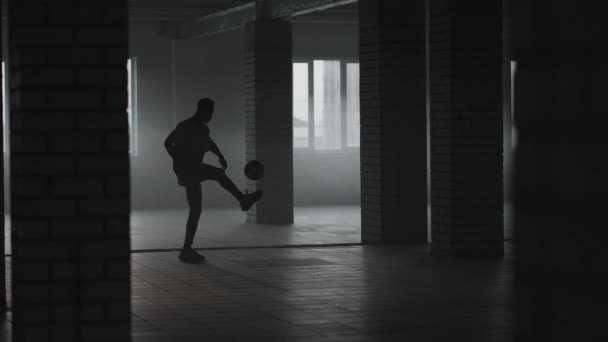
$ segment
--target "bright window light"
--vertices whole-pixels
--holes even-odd
[[[515,78],[517,70],[517,61],[511,61],[511,122],[513,123],[513,127],[511,131],[512,147],[514,149],[516,148],[518,141],[518,135],[517,126],[515,125],[514,114],[515,106],[514,108],[515,102]]]
[[[309,97],[309,67],[308,63],[293,63],[293,125],[294,147],[299,148],[305,148],[309,147]]]
[[[360,147],[360,72],[359,63],[347,63],[346,68],[347,73],[346,82],[346,106],[347,134],[347,147]]]
[[[293,63],[293,122],[294,148],[328,151],[334,151],[360,147],[360,68],[358,63],[335,60],[312,60],[308,62]]]
[[[341,86],[341,68],[340,61],[332,61],[314,60],[314,126],[315,150],[336,150],[341,148],[341,115],[342,111],[341,107],[342,103]]]
[[[8,110],[7,109],[6,82],[5,73],[6,75],[6,66],[4,60],[1,64],[2,80],[2,115],[3,139],[2,143],[3,147],[3,152],[6,153],[7,151],[7,143],[8,139],[7,135],[8,132],[6,124],[7,120],[7,114]]]
[[[134,57],[127,60],[127,66],[128,81],[127,88],[128,97],[127,110],[128,118],[129,138],[130,142],[129,147],[129,154],[133,156],[138,156],[137,119],[137,59]]]

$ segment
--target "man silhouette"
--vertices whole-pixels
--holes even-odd
[[[243,194],[226,174],[227,162],[217,146],[210,137],[209,130],[207,124],[211,120],[214,109],[214,101],[207,98],[199,99],[196,113],[190,118],[179,123],[166,139],[164,144],[167,151],[173,160],[173,169],[176,174],[179,186],[185,186],[189,210],[184,244],[179,256],[180,260],[189,262],[202,261],[206,258],[192,249],[193,240],[198,226],[202,208],[202,199],[201,182],[208,180],[216,181],[239,201],[242,210],[247,211],[262,196],[262,191],[258,190],[250,194]],[[217,156],[222,167],[220,168],[203,163],[204,154],[209,151]]]

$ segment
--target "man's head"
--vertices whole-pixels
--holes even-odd
[[[214,101],[208,98],[203,98],[198,101],[198,103],[197,110],[195,114],[195,116],[204,122],[207,123],[211,120],[213,112],[214,112]]]

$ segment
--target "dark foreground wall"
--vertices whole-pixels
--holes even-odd
[[[4,314],[6,307],[6,292],[5,261],[4,257],[5,251],[5,222],[4,218],[5,214],[5,206],[4,169],[4,153],[3,156],[0,168],[0,211],[2,215],[0,219],[0,255],[4,256],[0,260],[0,315]],[[0,22],[0,60],[4,61],[4,24]],[[4,142],[4,124],[3,120],[0,120],[0,141]],[[4,105],[2,96],[0,96],[0,108],[3,108]],[[3,10],[3,6],[0,6],[0,18],[4,15]]]
[[[607,121],[605,103],[608,70],[605,66],[608,55],[605,48],[608,42],[604,14],[597,1],[542,1],[518,0],[514,3],[513,23],[514,31],[514,59],[518,62],[515,92],[515,123],[518,133],[515,151],[514,169],[516,290],[515,295],[515,335],[518,340],[549,340],[553,341],[604,340],[608,334],[605,325],[605,272],[606,248],[603,236],[606,207],[605,195],[608,188],[605,131]]]
[[[126,64],[128,45],[127,16],[127,0],[109,0],[94,2],[21,0],[9,2],[10,59],[12,108],[11,112],[12,258],[12,317],[14,341],[130,341],[129,166],[127,124]]]

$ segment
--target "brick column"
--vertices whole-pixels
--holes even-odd
[[[572,1],[556,0],[549,2],[533,0],[513,0],[513,51],[517,66],[514,96],[515,104],[515,125],[517,132],[514,161],[514,247],[515,253],[514,340],[572,341],[584,334],[596,340],[606,340],[608,336],[604,317],[606,289],[605,271],[608,253],[605,236],[608,183],[608,168],[606,142],[606,85],[608,81],[608,52],[602,48],[608,44],[602,3],[588,0]]]
[[[290,23],[279,20],[264,19],[250,23],[245,28],[245,50],[244,73],[246,117],[246,161],[257,159],[265,165],[265,177],[257,182],[248,181],[248,190],[262,189],[264,193],[263,197],[247,214],[247,221],[268,224],[292,224],[294,219],[293,206],[293,134],[292,103],[292,32]]]
[[[499,256],[503,254],[503,197],[502,178],[503,174],[502,93],[502,1],[472,0],[453,1],[447,0],[430,0],[430,24],[431,154],[432,252],[438,254],[482,256]]]
[[[19,0],[9,2],[9,18],[12,111],[11,116],[11,164],[13,247],[12,270],[13,341],[130,341],[129,165],[127,121],[126,65],[128,45],[127,0],[84,1],[49,0]]]
[[[512,33],[512,9],[512,0],[502,0],[503,4],[503,176],[503,196],[505,204],[512,204],[512,168],[513,160],[512,135],[513,137],[512,128],[513,124],[512,115],[512,103],[511,85],[512,81],[511,72],[512,48],[511,49]],[[511,227],[505,226],[505,237]]]
[[[360,26],[361,104],[361,182],[362,204],[362,242],[367,243],[427,243],[427,163],[426,116],[425,0],[389,1],[360,0]]]
[[[5,245],[5,228],[6,230],[4,219],[5,204],[4,199],[5,194],[4,183],[4,152],[1,159],[0,174],[0,211],[2,214],[0,220],[0,251],[2,258],[0,261],[0,315],[3,315],[6,309],[6,292],[5,259],[4,255],[6,254]],[[4,61],[3,52],[3,26],[0,21],[0,60]],[[0,120],[0,141],[0,145],[4,146],[4,126],[2,120]],[[0,112],[4,105],[2,96],[0,96]],[[4,6],[0,6],[0,18],[2,18]]]

